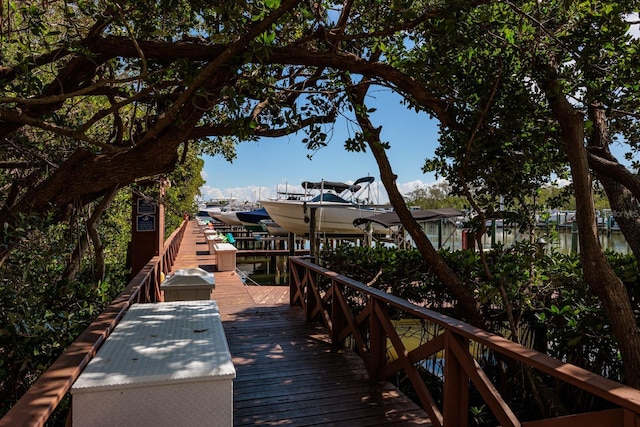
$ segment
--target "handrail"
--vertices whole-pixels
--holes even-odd
[[[618,409],[562,417],[563,425],[601,425],[626,427],[640,425],[640,391],[528,348],[502,337],[428,309],[414,305],[407,301],[329,270],[300,257],[290,257],[290,305],[300,305],[306,313],[307,321],[320,320],[328,329],[334,345],[343,346],[346,339],[351,338],[372,379],[379,380],[404,370],[434,426],[468,426],[468,384],[474,385],[501,426],[556,426],[559,420],[555,418],[526,422],[519,421],[470,352],[470,342],[489,348],[504,358],[521,363],[592,394],[615,405]],[[405,347],[389,315],[389,308],[437,325],[444,331],[411,351]],[[416,367],[417,363],[444,350],[444,374],[443,411],[439,409]],[[365,307],[354,316],[346,290]],[[387,360],[387,342],[390,342],[397,359]],[[320,277],[326,278],[331,283],[321,288]]]
[[[153,257],[98,317],[93,321],[37,380],[13,407],[0,420],[0,426],[43,426],[86,366],[132,304],[138,302],[153,302],[159,299],[159,288],[161,273],[167,274],[174,262],[188,223],[186,218],[181,225],[166,241],[162,255]]]

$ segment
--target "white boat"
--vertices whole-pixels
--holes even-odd
[[[211,216],[219,221],[231,226],[241,226],[245,225],[243,221],[236,215],[239,212],[249,212],[259,208],[257,205],[246,202],[243,204],[230,204],[218,211],[210,212]]]
[[[287,236],[289,232],[271,219],[263,219],[259,221],[259,222],[263,230],[272,236]]]
[[[235,226],[241,226],[242,222],[238,219],[236,215],[236,211],[232,210],[226,210],[228,211],[211,212],[210,215],[214,218],[228,225]]]
[[[303,187],[307,190],[312,188],[320,192],[315,197],[302,200],[281,199],[260,201],[267,211],[272,220],[291,233],[302,235],[310,233],[312,212],[314,211],[316,232],[335,235],[363,235],[364,231],[353,224],[354,220],[379,214],[382,210],[360,205],[344,198],[347,194],[351,194],[353,199],[358,200],[357,196],[375,179],[371,177],[366,177],[358,180],[353,184],[348,184],[323,181],[318,183],[304,182]],[[389,230],[377,224],[371,224],[371,230],[366,230],[377,235],[387,235]],[[363,188],[360,184],[367,184]]]
[[[235,200],[233,199],[212,199],[208,201],[203,201],[199,203],[199,211],[198,216],[202,217],[206,217],[215,218],[215,214],[219,213],[227,209],[227,206]]]

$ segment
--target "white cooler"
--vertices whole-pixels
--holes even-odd
[[[236,256],[237,248],[229,243],[219,243],[213,245],[216,258],[216,264],[218,271],[234,271],[236,267]]]
[[[205,237],[207,241],[208,246],[209,254],[213,255],[214,253],[214,245],[216,244],[223,243],[225,238],[221,235],[216,233],[217,234],[205,234]]]
[[[209,300],[213,298],[213,292],[215,288],[215,279],[212,273],[210,273],[200,268],[187,268],[177,270],[166,278],[160,285],[160,288],[163,292],[165,302],[176,301],[199,300]]]
[[[216,301],[183,301],[178,302],[147,304],[134,304],[108,338],[71,388],[73,426],[80,426],[168,426],[233,426],[233,380],[236,374],[228,347]]]

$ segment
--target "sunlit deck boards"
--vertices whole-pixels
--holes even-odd
[[[234,384],[234,425],[285,425],[290,426],[333,425],[356,426],[401,425],[431,425],[425,413],[388,383],[371,383],[359,358],[350,351],[337,351],[332,348],[325,330],[319,326],[305,322],[303,312],[298,308],[289,306],[288,286],[245,286],[234,272],[215,272],[216,287],[213,294],[219,306],[225,331],[237,374]],[[214,272],[215,258],[209,254],[202,235],[193,222],[187,231],[173,269],[199,267]]]

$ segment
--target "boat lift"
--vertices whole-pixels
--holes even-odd
[[[390,229],[396,228],[395,237],[395,243],[397,247],[405,249],[410,246],[406,238],[406,233],[403,225],[396,212],[387,212],[369,217],[355,219],[353,223],[355,227],[365,226],[365,230],[372,223],[376,223],[381,225]],[[444,219],[448,219],[456,217],[460,217],[464,215],[463,211],[452,208],[441,208],[443,209],[421,210],[410,210],[411,214],[418,223],[424,223]],[[439,234],[439,246],[442,246],[442,238]]]

